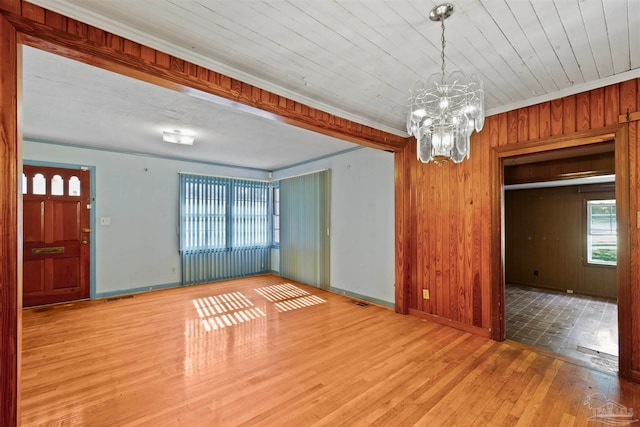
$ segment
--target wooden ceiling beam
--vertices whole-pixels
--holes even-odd
[[[5,13],[6,17],[18,31],[20,43],[114,72],[174,90],[218,104],[230,106],[252,113],[261,115],[309,130],[357,144],[393,152],[401,151],[409,139],[354,122],[314,108],[164,53],[26,2],[22,2],[21,14]]]

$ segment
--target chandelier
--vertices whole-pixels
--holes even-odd
[[[444,22],[454,11],[453,5],[446,3],[433,8],[429,16],[431,20],[441,23],[442,33],[441,72],[431,75],[425,84],[418,81],[411,92],[410,109],[407,118],[407,130],[410,136],[415,136],[417,143],[417,156],[420,161],[426,163],[430,161],[440,165],[450,160],[457,164],[469,156],[469,140],[473,130],[480,131],[484,123],[484,93],[482,83],[475,75],[468,76],[460,71],[455,71],[445,78],[445,27]]]

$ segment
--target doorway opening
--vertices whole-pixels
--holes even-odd
[[[503,160],[504,258],[504,284],[505,328],[506,338],[558,354],[590,367],[612,373],[618,372],[618,318],[616,272],[617,250],[617,233],[615,179],[615,149],[613,141],[581,147],[510,157]]]

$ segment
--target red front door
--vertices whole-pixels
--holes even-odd
[[[23,178],[23,307],[63,302],[89,298],[90,234],[89,222],[90,196],[89,187],[90,174],[88,170],[70,169],[23,165]]]

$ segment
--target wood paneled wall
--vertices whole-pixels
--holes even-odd
[[[488,336],[491,325],[490,308],[490,269],[491,249],[489,245],[491,226],[491,202],[490,185],[483,185],[477,178],[488,171],[490,148],[489,132],[484,131],[473,138],[470,159],[457,165],[450,163],[440,166],[420,163],[416,158],[416,143],[409,143],[403,152],[396,155],[396,311],[425,317]],[[429,290],[429,299],[424,299],[423,290]]]
[[[396,312],[412,313],[500,339],[504,333],[498,329],[503,325],[500,289],[494,287],[503,282],[503,270],[494,266],[502,258],[501,225],[501,192],[493,188],[502,180],[502,162],[499,152],[509,150],[513,154],[529,154],[531,147],[555,149],[570,146],[574,137],[592,143],[606,140],[592,133],[617,134],[626,152],[616,152],[616,170],[619,180],[628,181],[629,194],[616,195],[627,209],[626,218],[633,218],[633,229],[619,231],[622,248],[630,248],[623,261],[619,259],[619,271],[632,271],[631,278],[622,278],[622,283],[630,283],[629,307],[620,305],[621,339],[628,340],[625,353],[621,358],[621,374],[640,380],[640,240],[635,224],[635,212],[639,211],[640,165],[638,154],[638,120],[620,124],[625,119],[627,111],[636,113],[640,104],[639,78],[583,93],[488,117],[482,131],[472,136],[470,159],[458,165],[422,164],[416,160],[415,142],[408,143],[403,152],[396,155]],[[429,300],[423,298],[424,289],[429,290]],[[629,167],[618,170],[618,162]]]
[[[615,267],[592,265],[585,263],[587,234],[586,211],[586,200],[605,199],[615,199],[615,193],[611,191],[583,192],[578,191],[596,187],[567,186],[561,187],[515,190],[505,191],[505,282],[541,287],[563,291],[570,290],[578,293],[613,298],[617,296]]]

